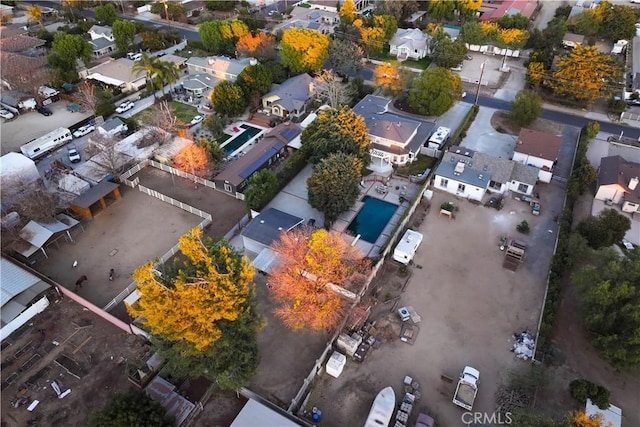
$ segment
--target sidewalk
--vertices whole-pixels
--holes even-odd
[[[198,32],[200,27],[194,25],[186,24],[171,20],[167,22],[167,20],[162,18],[157,15],[150,12],[144,12],[142,13],[130,15],[130,14],[122,15],[125,17],[133,17],[140,20],[154,23],[164,25],[171,27],[175,27]]]

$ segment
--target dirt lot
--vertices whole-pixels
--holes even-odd
[[[563,189],[556,186],[542,186],[538,189],[543,205],[542,216],[533,217],[527,204],[511,199],[505,199],[505,207],[500,211],[457,200],[449,194],[436,192],[426,217],[418,229],[426,238],[417,253],[405,293],[394,269],[388,267],[372,286],[380,289],[381,300],[399,295],[398,306],[412,306],[421,317],[418,335],[414,346],[399,341],[398,332],[401,326],[391,303],[378,305],[373,311],[372,319],[386,317],[389,322],[383,334],[382,348],[373,350],[362,365],[350,360],[339,380],[323,374],[314,389],[306,408],[316,406],[323,411],[323,426],[360,425],[364,423],[373,400],[379,390],[389,385],[394,387],[398,400],[403,396],[402,383],[406,374],[421,384],[422,397],[417,406],[437,417],[438,425],[460,426],[462,410],[451,403],[455,385],[441,381],[442,374],[455,378],[465,365],[472,365],[481,371],[481,386],[473,410],[494,413],[494,393],[509,371],[528,366],[527,362],[516,359],[511,352],[512,334],[527,329],[536,331],[544,293],[546,276],[555,238],[556,227],[554,219],[560,211]],[[526,260],[515,273],[502,268],[503,254],[499,249],[499,236],[504,234],[517,236],[529,245]],[[455,219],[451,221],[438,215],[440,203],[453,200],[460,207]],[[524,219],[530,223],[531,232],[528,236],[518,235],[514,226]]]
[[[120,189],[122,198],[97,215],[93,221],[83,223],[84,232],[78,229],[73,233],[75,244],[61,243],[59,249],[52,247],[47,250],[49,257],[38,262],[34,268],[66,287],[72,290],[77,279],[84,274],[89,278],[79,291],[80,295],[98,306],[103,307],[132,282],[132,272],[143,263],[161,256],[177,243],[179,237],[185,232],[199,223],[200,218],[139,191],[122,185]],[[112,267],[115,271],[114,281],[108,281],[109,271]],[[73,260],[78,260],[78,267],[72,268]]]
[[[132,387],[125,374],[127,366],[137,366],[145,360],[149,350],[142,343],[139,337],[131,336],[95,315],[84,311],[83,307],[68,299],[59,300],[56,292],[52,291],[49,297],[51,306],[2,343],[2,425],[8,427],[23,427],[34,419],[33,426],[86,426],[88,413],[101,409],[111,397]],[[71,390],[70,394],[59,400],[50,384],[54,380],[59,384],[61,391]],[[40,402],[31,413],[26,409],[34,399]],[[11,403],[20,398],[25,398],[17,408]],[[56,361],[66,366],[69,370],[62,367]],[[12,384],[7,384],[7,379],[11,380]]]

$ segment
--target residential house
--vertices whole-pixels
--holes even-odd
[[[371,142],[371,163],[369,167],[373,170],[382,172],[391,170],[392,165],[402,165],[412,162],[415,158],[435,127],[435,123],[407,117],[397,114],[388,112],[388,106],[391,100],[380,96],[368,95],[352,108],[354,112],[363,117],[369,132],[368,136]]]
[[[8,5],[2,4],[0,4],[0,19],[2,19],[2,21],[8,21],[12,19],[13,17],[13,7]]]
[[[213,56],[211,57],[192,57],[187,60],[186,63],[189,74],[208,74],[222,81],[228,81],[235,82],[239,74],[249,65],[254,65],[258,62],[252,58],[246,58],[236,59],[220,56]]]
[[[481,21],[494,21],[506,15],[511,15],[520,14],[530,19],[531,19],[539,6],[539,0],[484,0],[479,10]]]
[[[313,98],[316,93],[316,82],[312,77],[304,73],[287,80],[281,84],[273,84],[271,91],[262,97],[262,106],[266,113],[282,118],[296,118],[301,116],[306,112],[306,108],[309,100]]]
[[[309,0],[305,3],[308,3],[313,8],[328,11],[338,12],[337,5],[344,3],[344,0]],[[360,12],[369,7],[374,5],[375,2],[372,0],[352,0],[357,10]]]
[[[195,17],[199,16],[201,12],[205,10],[205,2],[198,0],[191,0],[193,1],[183,2],[183,6],[185,7],[185,16],[188,18]]]
[[[90,36],[92,40],[97,40],[95,39],[103,38],[113,42],[114,41],[114,37],[112,29],[110,26],[93,25],[87,32]]]
[[[533,166],[539,169],[539,180],[546,183],[551,182],[554,167],[557,162],[558,155],[562,141],[562,137],[534,130],[523,128],[519,134],[514,153],[513,160],[520,163]]]
[[[93,54],[94,58],[99,58],[104,56],[109,55],[117,50],[116,47],[115,42],[103,37],[90,40],[89,42],[92,47]]]
[[[193,74],[183,77],[180,82],[180,85],[189,95],[194,96],[199,98],[205,96],[203,95],[216,86],[221,80],[214,77],[208,74]]]
[[[81,70],[80,75],[84,78],[99,81],[105,84],[116,87],[125,92],[133,92],[144,88],[146,84],[146,72],[144,71],[139,74],[135,74],[131,69],[135,61],[125,58],[114,59],[110,58],[108,60],[98,65],[88,69]]]
[[[601,0],[577,0],[576,4],[573,5],[568,18],[571,18],[584,12],[595,8],[599,5]]]
[[[639,184],[640,174],[640,164],[627,161],[622,157],[617,155],[602,158],[598,172],[597,189],[595,199],[604,201],[609,204],[616,205],[620,205],[623,212],[634,213],[640,213],[640,188]]]
[[[640,37],[638,36],[633,38],[631,45],[632,49],[631,55],[631,66],[629,72],[625,73],[627,77],[625,84],[624,98],[629,99],[635,93],[640,95]]]
[[[461,147],[451,147],[449,151],[444,154],[443,158],[434,175],[434,184],[435,188],[472,200],[481,201],[486,192],[501,194],[512,192],[524,195],[531,195],[538,178],[538,168],[521,164],[511,160],[492,156]]]
[[[128,130],[128,126],[118,117],[114,117],[107,120],[98,126],[97,126],[96,130],[103,136],[108,137],[112,137],[125,132]]]
[[[290,123],[286,124],[281,124],[273,129],[263,138],[257,141],[251,149],[232,163],[221,172],[215,176],[213,180],[219,188],[229,193],[233,194],[244,191],[251,176],[263,169],[270,167],[284,155],[288,143],[301,133],[301,128],[294,124]]]
[[[574,48],[580,45],[583,45],[585,41],[585,36],[569,32],[566,32],[563,37],[562,43],[565,48]]]
[[[296,6],[290,14],[290,18],[281,24],[275,26],[272,31],[274,34],[290,28],[295,28],[310,29],[325,34],[333,34],[339,24],[340,20],[338,12],[319,9],[314,7],[307,8]]]
[[[429,52],[429,37],[419,29],[415,28],[413,29],[398,29],[396,33],[389,43],[390,47],[390,54],[396,56],[398,60],[402,61],[408,59],[420,60],[426,57]]]
[[[38,86],[34,86],[34,82],[45,83],[48,79],[47,62],[45,41],[35,37],[28,36],[23,28],[11,25],[2,27],[0,33],[0,86],[2,90],[2,101],[4,108],[8,107],[16,115],[19,109],[34,109],[36,105],[34,89]]]
[[[244,248],[249,251],[258,254],[264,249],[270,247],[273,242],[279,239],[280,235],[291,230],[302,223],[304,219],[289,214],[274,208],[270,208],[265,210],[255,217],[245,228],[241,234]]]

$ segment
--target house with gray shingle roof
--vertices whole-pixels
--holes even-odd
[[[390,55],[395,55],[400,60],[404,60],[408,58],[418,60],[425,58],[429,52],[429,37],[419,29],[415,28],[413,29],[398,29],[396,33],[389,43],[390,47]]]
[[[245,58],[237,59],[220,56],[212,56],[210,57],[191,57],[186,62],[189,74],[201,74],[205,73],[213,76],[222,81],[225,80],[235,82],[238,76],[247,66],[258,64],[254,58]]]
[[[114,38],[112,28],[108,26],[93,25],[87,32],[90,36],[92,40],[100,38],[104,38],[114,42]]]
[[[241,233],[244,248],[254,253],[258,254],[264,249],[268,247],[275,241],[279,239],[281,234],[289,231],[302,223],[304,219],[286,213],[274,208],[268,208],[254,218]]]
[[[625,160],[623,157],[617,155],[602,158],[598,173],[596,200],[610,201],[612,204],[621,205],[622,212],[636,213],[640,213],[640,164]]]
[[[372,161],[369,167],[373,170],[382,172],[390,170],[393,164],[402,165],[413,162],[421,148],[428,139],[436,123],[403,116],[399,114],[388,112],[388,106],[391,100],[380,96],[368,95],[352,108],[355,113],[363,117],[369,132],[368,136],[371,142],[371,148],[370,152]]]
[[[486,192],[503,194],[509,191],[525,195],[531,195],[538,178],[538,168],[521,164],[507,159],[495,157],[482,153],[473,151],[465,148],[455,146],[445,153],[441,162],[435,172],[434,182],[435,188],[472,200],[481,201]]]
[[[100,37],[95,39],[90,40],[89,42],[92,47],[94,57],[97,58],[110,54],[116,50],[115,42],[104,37]]]
[[[295,6],[290,13],[290,18],[284,22],[275,26],[272,31],[273,35],[290,28],[297,28],[310,29],[325,34],[332,34],[339,24],[340,20],[337,12],[325,10]]]
[[[262,97],[262,104],[263,108],[267,113],[281,118],[300,117],[305,113],[308,101],[316,94],[316,84],[315,79],[304,73],[287,80],[281,84],[273,84],[271,91]]]

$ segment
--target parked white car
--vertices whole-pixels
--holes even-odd
[[[123,113],[133,108],[134,108],[135,104],[133,101],[126,101],[122,103],[115,109],[116,113]]]
[[[95,127],[92,125],[84,125],[72,133],[75,138],[79,138],[88,134],[94,131]]]
[[[77,149],[74,145],[70,145],[67,147],[68,151],[69,159],[71,163],[77,163],[81,161],[81,157]]]
[[[630,250],[630,251],[634,249],[634,245],[632,243],[625,239],[623,239],[622,242],[623,246],[628,250]]]
[[[190,123],[191,126],[194,126],[202,122],[204,118],[203,116],[198,115],[193,118]]]
[[[451,70],[454,71],[458,72],[462,71],[462,64],[457,65],[456,67],[452,67]]]
[[[5,109],[0,109],[0,117],[7,120],[14,118],[14,114],[11,112]]]

